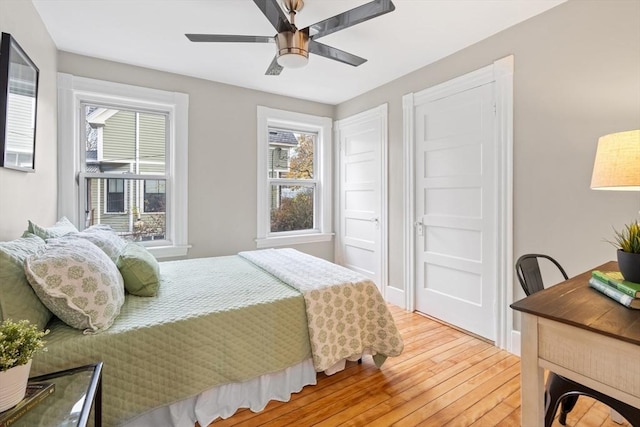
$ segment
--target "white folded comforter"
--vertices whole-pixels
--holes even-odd
[[[363,275],[333,263],[287,248],[242,252],[238,254],[247,259],[301,292],[305,300],[311,347],[314,365],[317,372],[328,370],[343,360],[354,360],[365,354],[372,354],[379,368],[388,356],[398,356],[403,351],[403,342],[387,306],[375,284]]]

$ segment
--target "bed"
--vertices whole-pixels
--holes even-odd
[[[119,315],[111,327],[97,334],[87,335],[55,318],[49,325],[48,351],[33,358],[32,376],[103,360],[103,422],[105,426],[127,425],[136,426],[155,425],[193,426],[196,420],[204,427],[218,417],[229,417],[242,406],[258,412],[272,399],[288,401],[290,394],[316,382],[316,372],[332,373],[342,369],[346,360],[355,360],[369,353],[380,367],[386,357],[400,354],[403,344],[389,312],[374,284],[357,273],[291,249],[270,249],[223,257],[181,260],[160,263],[161,282],[157,296],[152,298],[127,295]]]

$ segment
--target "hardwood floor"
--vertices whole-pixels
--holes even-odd
[[[528,425],[520,420],[520,397],[519,358],[499,349],[481,340],[422,316],[390,306],[405,343],[405,349],[401,356],[388,359],[380,370],[375,367],[370,357],[366,357],[362,364],[349,363],[344,371],[331,376],[318,374],[318,385],[305,387],[301,392],[293,395],[290,402],[272,402],[261,412],[256,414],[248,410],[240,410],[230,419],[213,421],[210,427],[237,426],[437,426],[466,426],[483,427]],[[582,396],[567,420],[567,426],[592,427],[619,427],[610,419],[608,406]],[[562,426],[556,420],[553,427]]]

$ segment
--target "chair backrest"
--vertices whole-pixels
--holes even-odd
[[[543,258],[552,262],[559,270],[566,281],[568,277],[562,266],[554,259],[548,255],[538,254],[524,254],[516,261],[515,268],[518,279],[523,289],[527,296],[544,289],[544,285],[540,269],[538,258]]]

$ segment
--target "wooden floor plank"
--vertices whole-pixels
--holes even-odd
[[[451,405],[445,409],[453,413],[450,421],[442,425],[447,427],[468,426],[473,425],[476,421],[480,419],[493,409],[498,407],[511,393],[520,387],[519,378],[519,366],[516,366],[516,370],[515,375],[511,376],[507,381],[501,384],[493,385],[495,388],[490,393],[482,395],[477,399],[475,403],[472,403],[465,408],[461,408]],[[507,414],[506,412],[498,421],[502,420]],[[469,399],[466,396],[464,400]]]
[[[484,341],[421,315],[390,306],[391,311],[405,343],[405,349],[402,355],[387,360],[381,369],[376,368],[369,356],[360,364],[351,361],[343,371],[330,376],[317,374],[318,385],[305,387],[300,393],[293,394],[289,402],[270,402],[262,412],[256,414],[244,408],[228,419],[214,421],[210,427],[243,426],[292,426],[311,427],[364,426],[383,427],[396,426],[499,427],[528,426],[520,418],[520,391],[519,358],[499,349]],[[608,407],[587,397],[580,397],[576,406],[567,418],[567,427],[622,427],[611,420]],[[552,427],[561,427],[556,418]]]
[[[475,422],[470,425],[473,427],[490,427],[498,425],[503,420],[511,413],[519,407],[520,401],[520,396],[519,391],[520,381],[518,377],[517,382],[517,389],[501,402],[491,409]],[[514,396],[517,397],[515,404],[513,403]]]

